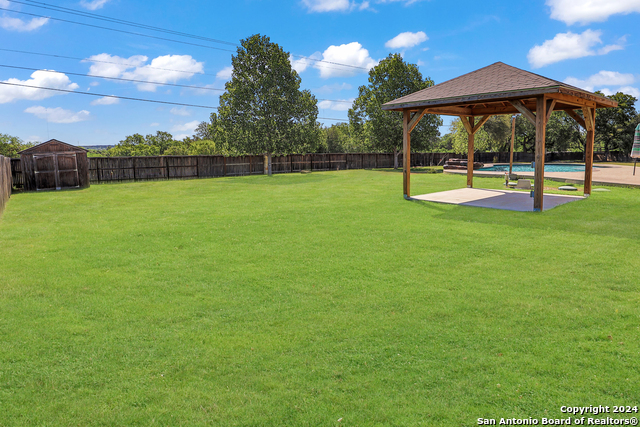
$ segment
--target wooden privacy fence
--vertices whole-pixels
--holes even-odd
[[[128,157],[89,157],[89,166],[90,182],[97,183],[120,181],[183,179],[234,176],[257,175],[264,174],[265,159],[263,155],[247,155],[234,157],[216,156],[162,156]],[[288,173],[306,170],[315,171],[326,171],[371,168],[393,168],[393,154],[385,153],[341,154],[299,154],[276,156],[271,157],[272,173]]]
[[[197,156],[100,157],[89,157],[89,173],[91,183],[103,183],[123,181],[182,179],[254,175],[264,174],[264,155],[228,156]],[[390,168],[394,167],[394,153],[329,153],[325,154],[296,154],[271,157],[272,173],[291,173],[305,170],[316,171],[328,171],[356,169]],[[411,153],[411,167],[441,166],[450,158],[466,158],[466,155],[451,153]],[[475,161],[486,163],[509,163],[509,152],[474,153]],[[546,161],[569,161],[582,162],[584,156],[582,152],[546,153]],[[20,159],[11,159],[10,174],[14,188],[23,188],[24,182]],[[595,152],[594,161],[628,161],[628,154],[615,152],[607,153]],[[513,157],[515,162],[530,162],[534,160],[534,153],[515,152]],[[402,168],[402,154],[398,154],[398,166]]]
[[[12,180],[11,163],[11,159],[0,155],[0,215],[4,210],[5,206],[11,194],[12,188]]]

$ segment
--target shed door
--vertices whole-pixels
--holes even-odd
[[[77,161],[75,153],[52,153],[50,154],[40,154],[34,155],[36,186],[36,190],[41,190],[54,189],[59,190],[63,188],[79,188],[79,180],[77,168]]]

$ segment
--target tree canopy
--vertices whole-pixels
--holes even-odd
[[[226,91],[220,98],[220,105],[216,120],[224,131],[224,136],[231,151],[237,153],[291,153],[315,151],[320,139],[320,132],[317,120],[318,111],[316,98],[307,90],[300,90],[301,79],[296,71],[292,69],[288,54],[277,44],[270,41],[269,37],[257,34],[241,41],[236,55],[232,56],[233,70],[231,80],[225,84]]]
[[[433,86],[434,82],[428,77],[424,78],[416,65],[405,62],[401,55],[396,53],[390,55],[369,71],[368,85],[359,86],[359,94],[348,114],[350,122],[357,134],[366,140],[373,151],[400,151],[402,147],[402,113],[382,110],[381,105],[385,103],[428,87]],[[413,131],[411,135],[411,147],[413,151],[429,150],[437,140],[439,135],[439,128],[442,124],[440,117],[433,115],[425,115]]]
[[[611,151],[621,151],[630,153],[633,142],[634,130],[640,120],[637,112],[635,108],[635,104],[638,100],[634,96],[619,92],[608,97],[618,102],[619,107],[599,110],[596,115],[595,126],[595,135],[596,141],[607,154]]]
[[[0,134],[0,155],[7,157],[15,158],[19,157],[18,151],[19,152],[37,144],[30,142],[24,143],[20,138],[6,134]]]

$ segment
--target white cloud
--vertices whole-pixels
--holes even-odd
[[[217,73],[216,74],[216,79],[227,81],[225,80],[230,80],[232,76],[233,69],[232,65],[224,68]]]
[[[84,62],[93,62],[89,70],[89,75],[97,76],[116,77],[120,77],[127,69],[137,67],[145,63],[148,59],[148,57],[141,55],[137,55],[126,58],[113,55],[113,56],[103,52],[102,54],[94,55],[83,61]]]
[[[4,29],[12,31],[25,32],[36,30],[46,24],[49,20],[49,18],[34,18],[28,21],[23,20],[18,18],[6,17],[0,17],[0,26]]]
[[[11,3],[7,0],[0,0],[0,7],[9,8],[10,4]]]
[[[368,50],[363,48],[361,44],[357,42],[337,46],[333,45],[325,50],[322,55],[324,62],[318,62],[313,66],[318,69],[322,78],[326,78],[344,76],[352,76],[359,73],[363,73],[367,72],[378,63],[369,56]],[[347,67],[335,64],[346,64],[351,67]]]
[[[633,74],[625,74],[617,72],[604,70],[583,80],[572,77],[565,78],[565,83],[590,91],[594,91],[596,88],[600,88],[604,86],[620,86],[634,84],[635,78]]]
[[[88,1],[82,0],[80,3],[81,6],[89,10],[94,10],[101,9],[109,0],[98,0]]]
[[[547,0],[546,4],[551,8],[551,18],[561,21],[569,25],[577,23],[584,24],[592,22],[605,22],[611,15],[620,14],[627,14],[636,12],[640,12],[640,0],[592,0],[588,1],[582,0]]]
[[[580,34],[575,34],[571,32],[557,34],[552,40],[547,40],[541,45],[536,45],[530,50],[527,56],[530,65],[534,68],[539,68],[554,63],[568,59],[575,59],[587,56],[599,55],[603,55],[615,50],[620,50],[624,48],[619,44],[608,45],[601,48],[597,51],[593,49],[597,44],[602,44],[600,37],[602,32],[589,29]]]
[[[290,62],[292,67],[296,72],[301,73],[307,69],[309,65],[312,65],[317,62],[316,60],[321,58],[320,52],[313,53],[309,58],[304,58],[296,59],[292,56],[289,57]]]
[[[62,73],[39,70],[31,74],[31,79],[23,81],[13,78],[3,81],[8,83],[45,87],[57,89],[74,90],[79,87],[76,83],[72,83],[66,75]],[[64,93],[52,91],[28,87],[15,86],[7,85],[0,85],[0,104],[11,102],[17,100],[40,100]]]
[[[573,77],[569,77],[565,79],[565,83],[590,91],[599,90],[606,95],[612,95],[618,92],[622,92],[633,96],[640,99],[640,90],[630,85],[636,82],[636,77],[630,73],[621,73],[613,71],[604,71],[604,70],[585,79],[580,79]],[[617,86],[617,89],[611,89]]]
[[[192,114],[191,113],[186,107],[176,108],[178,107],[173,107],[170,111],[171,114],[181,116],[189,116]]]
[[[189,55],[166,55],[155,58],[147,65],[148,57],[140,55],[124,58],[103,53],[89,58],[83,62],[93,62],[89,71],[89,75],[152,81],[162,83],[175,83],[182,79],[190,79],[194,74],[203,72],[204,64],[195,60]],[[143,83],[137,84],[137,90],[155,92],[158,85]]]
[[[323,100],[318,103],[318,109],[328,109],[336,111],[348,111],[352,106],[356,98],[352,98],[347,100],[338,100],[334,101],[330,100]]]
[[[61,123],[68,124],[87,120],[91,117],[89,111],[83,110],[75,112],[58,107],[54,108],[47,108],[40,106],[32,106],[23,111],[25,112],[33,114],[37,117],[52,123]]]
[[[179,141],[191,136],[190,134],[179,134],[174,136],[174,140],[175,140]]]
[[[109,97],[102,97],[95,100],[90,103],[92,105],[112,105],[117,104],[121,101],[117,98]]]
[[[156,122],[152,123],[148,126],[152,127],[156,127],[160,126],[160,124]]]
[[[640,100],[640,89],[634,87],[628,86],[623,86],[618,89],[618,91],[627,94],[634,96],[636,99]]]
[[[349,0],[302,0],[303,4],[312,12],[321,12],[344,11],[348,11],[351,6]]]
[[[134,70],[123,73],[123,78],[132,79],[146,80],[163,83],[175,83],[182,79],[188,79],[197,73],[202,73],[204,68],[204,63],[198,62],[189,55],[165,55],[153,59],[150,64],[135,68]],[[158,85],[149,84],[137,84],[137,90],[155,92]]]
[[[184,124],[178,124],[173,126],[172,131],[186,131],[193,132],[200,123],[199,121],[195,120]]]
[[[428,36],[424,32],[420,31],[415,33],[409,32],[404,32],[399,34],[395,37],[385,43],[385,47],[393,49],[410,48],[415,46],[428,40]]]
[[[361,2],[346,0],[302,0],[302,4],[306,6],[309,12],[347,12],[355,10],[369,10],[376,11],[370,7],[370,1],[364,0]],[[375,3],[393,3],[400,2],[407,6],[419,1],[421,0],[376,0]]]

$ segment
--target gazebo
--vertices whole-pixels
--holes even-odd
[[[492,115],[520,113],[536,127],[535,152],[535,171],[533,211],[543,211],[543,193],[546,125],[553,111],[564,111],[586,130],[584,196],[591,194],[595,117],[596,109],[616,107],[618,103],[610,99],[500,62],[491,65],[389,102],[382,105],[382,110],[399,111],[403,112],[403,185],[405,198],[410,199],[410,133],[425,114],[431,114],[459,116],[468,134],[467,187],[473,188],[474,135]]]

